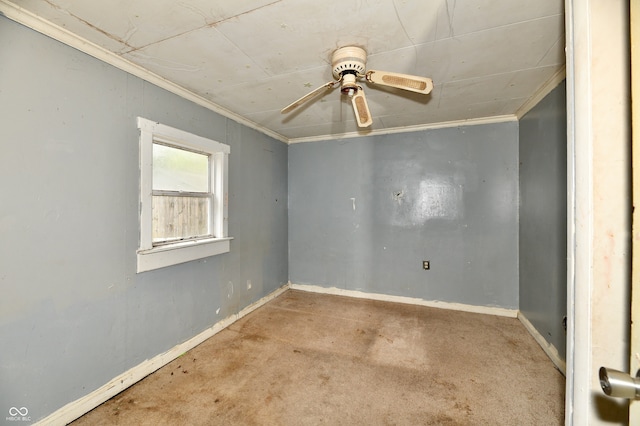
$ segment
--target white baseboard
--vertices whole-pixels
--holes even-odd
[[[544,337],[540,334],[528,319],[519,311],[518,318],[532,336],[541,347],[554,364],[561,372],[566,378],[566,363],[560,356],[555,346],[547,342]]]
[[[83,415],[144,378],[219,332],[246,315],[282,294],[289,288],[287,284],[243,309],[238,313],[224,319],[185,342],[180,344],[165,352],[145,361],[116,377],[101,387],[87,395],[62,407],[45,418],[34,424],[39,425],[65,425]]]
[[[369,293],[353,290],[340,289],[335,287],[328,288],[314,285],[288,283],[291,289],[317,293],[337,295],[358,298],[409,304],[438,308],[452,310],[493,315],[513,318],[517,318],[518,314],[518,310],[514,309],[471,305],[455,303],[436,301],[429,301],[417,298],[390,295],[375,293]]]

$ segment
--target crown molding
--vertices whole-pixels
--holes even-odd
[[[326,136],[328,135],[297,138],[288,139],[288,144],[325,141],[368,136],[372,136],[401,133],[414,132],[435,129],[480,125],[507,122],[517,121],[516,115],[502,115],[497,116],[469,119],[410,126],[392,128],[370,131],[363,135],[361,132],[353,132],[332,136]]]
[[[539,103],[546,96],[562,82],[566,77],[566,66],[562,66],[559,70],[546,81],[516,112],[515,115],[519,120]]]

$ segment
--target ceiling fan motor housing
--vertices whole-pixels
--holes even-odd
[[[364,75],[366,64],[366,53],[364,49],[352,46],[348,46],[336,50],[332,57],[332,73],[337,80],[341,80],[341,93],[351,96],[357,91],[358,87],[356,81],[358,77]]]
[[[346,47],[340,48],[333,53],[332,60],[332,71],[333,75],[336,79],[340,79],[340,76],[349,73],[359,75],[363,75],[366,67],[366,51],[361,48],[353,46]]]

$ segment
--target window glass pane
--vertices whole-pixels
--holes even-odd
[[[156,195],[152,197],[152,243],[195,237],[208,236],[210,233],[208,223],[210,204],[208,197],[196,197]]]
[[[194,192],[209,192],[209,160],[207,155],[196,153],[155,143],[153,145],[153,190],[183,191]]]

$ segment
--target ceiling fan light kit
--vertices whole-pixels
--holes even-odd
[[[423,94],[429,94],[433,88],[433,83],[430,78],[390,72],[372,70],[366,71],[366,61],[367,55],[365,50],[359,47],[349,46],[337,49],[332,56],[332,73],[335,80],[327,83],[295,101],[281,110],[282,113],[286,113],[305,103],[323,92],[331,90],[340,84],[342,94],[350,97],[353,106],[358,127],[364,128],[369,126],[373,123],[362,85],[357,84],[359,79],[364,79],[369,83],[401,89]]]

